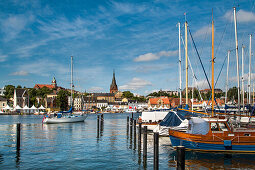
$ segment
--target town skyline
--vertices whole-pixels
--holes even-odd
[[[74,78],[75,90],[93,92],[108,92],[111,81],[113,69],[115,69],[117,83],[120,91],[131,91],[137,94],[146,95],[157,90],[178,90],[179,85],[178,78],[178,32],[177,23],[181,22],[182,35],[185,35],[183,26],[185,19],[185,14],[207,72],[210,78],[210,69],[211,41],[210,36],[211,32],[210,25],[212,14],[212,7],[215,24],[215,51],[216,55],[215,74],[218,74],[228,50],[234,48],[234,31],[232,15],[234,6],[238,7],[237,11],[239,46],[239,56],[241,56],[241,45],[245,44],[245,79],[247,79],[248,66],[249,34],[253,33],[255,20],[254,3],[250,2],[226,1],[201,1],[197,2],[187,1],[119,1],[89,1],[85,3],[81,1],[72,2],[67,0],[66,3],[46,1],[36,1],[17,2],[12,0],[0,3],[1,8],[0,17],[1,32],[0,37],[0,55],[1,75],[0,87],[11,84],[16,86],[20,85],[32,88],[36,84],[49,84],[52,77],[56,77],[60,86],[67,88],[70,87],[70,56],[74,56]],[[192,65],[197,77],[200,90],[208,88],[190,40],[189,41],[189,54]],[[230,66],[233,70],[230,74],[230,86],[236,86],[235,75],[235,53],[231,52]],[[216,87],[225,90],[226,63]],[[189,87],[193,86],[191,69],[189,69]],[[182,46],[182,59],[184,52]],[[186,88],[184,82],[182,88]],[[183,81],[185,75],[183,70]],[[252,41],[254,42],[254,35]]]

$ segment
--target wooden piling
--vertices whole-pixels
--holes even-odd
[[[129,116],[127,116],[127,138],[129,134]]]
[[[143,124],[139,123],[138,132],[138,151],[141,152],[141,125]]]
[[[177,170],[185,170],[185,147],[183,146],[177,146]]]
[[[99,137],[100,123],[100,115],[97,115],[97,137]]]
[[[16,136],[17,134],[16,145],[18,151],[20,148],[20,130],[21,124],[19,123],[17,123],[17,129],[16,134],[17,132]]]
[[[147,126],[144,126],[144,127],[143,131],[144,129],[143,134],[143,157],[144,161],[147,160]]]
[[[160,133],[156,132],[154,134],[154,170],[158,170],[159,168],[159,134]]]
[[[136,149],[136,120],[133,120],[133,130],[134,130],[133,134],[134,142],[133,140],[134,144],[134,149]]]

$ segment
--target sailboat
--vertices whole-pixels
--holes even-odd
[[[73,56],[71,56],[71,98],[70,99],[71,103],[71,109],[70,107],[69,111],[63,111],[53,115],[53,118],[52,115],[48,116],[48,115],[43,117],[43,119],[42,123],[50,124],[59,123],[68,123],[85,122],[83,121],[87,118],[87,114],[81,113],[76,113],[78,114],[73,113],[73,109],[72,106],[73,102],[72,98],[73,88]]]
[[[249,128],[240,128],[238,120],[239,119],[235,120],[235,126],[231,125],[230,117],[220,116],[214,116],[214,61],[214,22],[212,18],[212,108],[212,112],[211,117],[203,118],[195,117],[191,117],[188,123],[188,127],[186,131],[182,131],[174,129],[169,128],[169,134],[172,145],[174,147],[181,145],[185,147],[188,150],[206,151],[223,152],[234,152],[255,153],[255,129]],[[239,76],[238,50],[238,45],[236,29],[236,10],[234,7],[235,34],[236,44],[237,69],[237,73]],[[240,100],[239,85],[239,81],[238,82],[238,111],[240,116]],[[237,75],[238,81],[239,77]]]

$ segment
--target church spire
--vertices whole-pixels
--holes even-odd
[[[114,93],[118,91],[118,88],[116,83],[115,74],[115,70],[113,70],[113,75],[112,82],[110,86],[110,93]]]

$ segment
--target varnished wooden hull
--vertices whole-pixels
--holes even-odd
[[[183,146],[187,149],[190,150],[204,151],[221,152],[238,152],[251,153],[255,153],[255,136],[237,136],[235,133],[235,136],[230,136],[222,134],[208,135],[201,135],[189,134],[172,130],[170,130],[169,133],[172,146],[174,147],[182,145]]]

